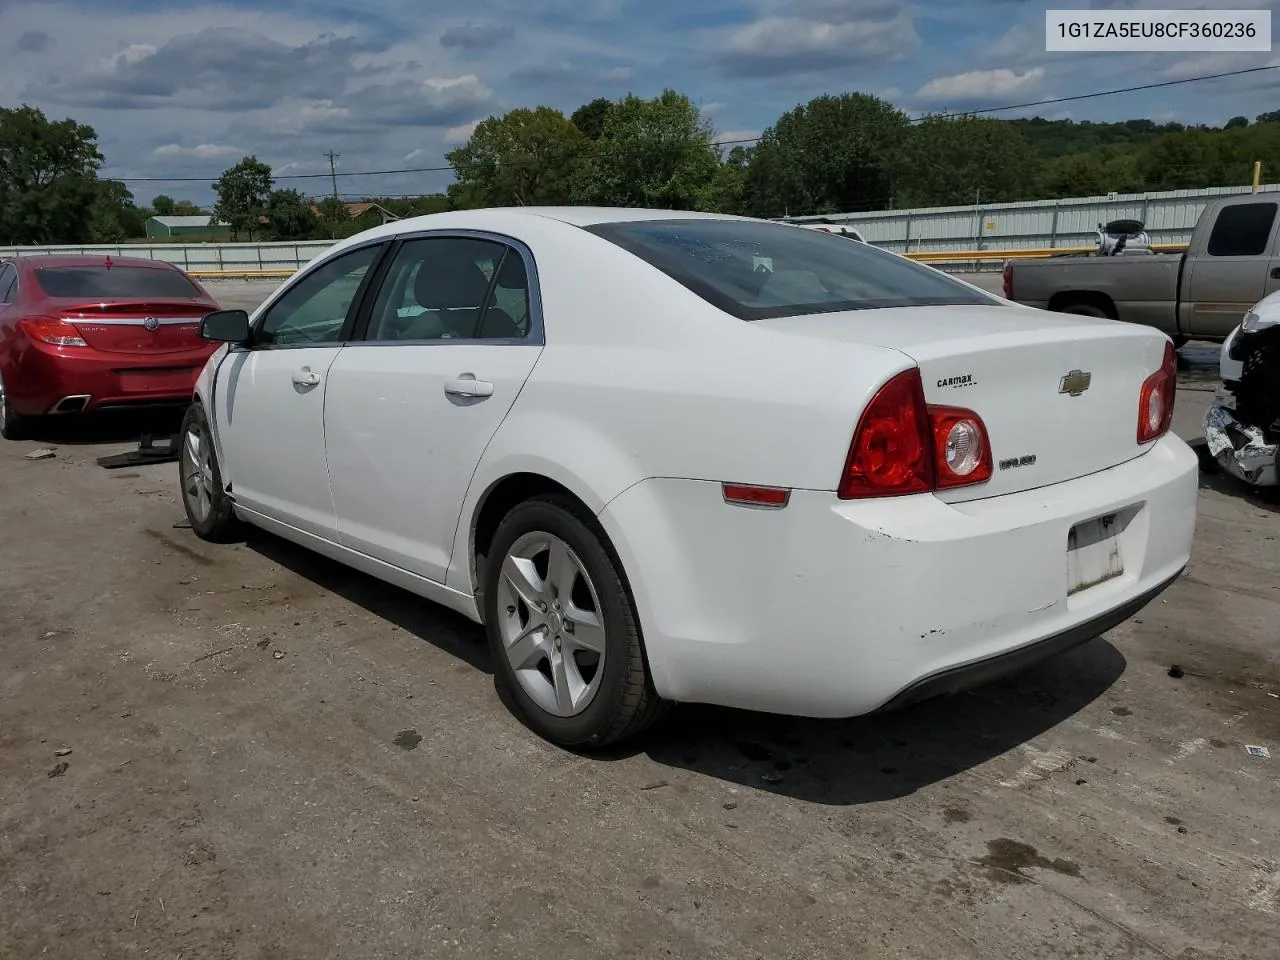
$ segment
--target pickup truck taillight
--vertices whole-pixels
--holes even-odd
[[[1006,299],[1013,300],[1013,264],[1007,261],[1004,267],[1002,276],[1003,282],[1003,294]]]
[[[991,479],[993,466],[987,429],[979,416],[969,409],[926,404],[919,369],[914,367],[892,378],[880,388],[865,410],[855,432],[838,489],[839,499],[853,499],[922,493],[981,483]]]
[[[1146,379],[1140,391],[1137,442],[1143,444],[1156,440],[1171,427],[1176,390],[1177,362],[1175,351],[1171,343],[1166,343],[1165,351],[1161,369]]]

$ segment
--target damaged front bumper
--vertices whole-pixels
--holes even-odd
[[[1226,387],[1219,387],[1205,417],[1204,426],[1207,446],[1217,464],[1226,472],[1256,487],[1272,487],[1280,485],[1277,461],[1280,444],[1268,442],[1267,435],[1263,428],[1242,422],[1236,416],[1235,394]]]

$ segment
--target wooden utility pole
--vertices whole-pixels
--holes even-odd
[[[324,155],[329,159],[331,169],[332,191],[333,208],[332,209],[332,218],[333,226],[331,232],[333,237],[336,238],[336,228],[338,220],[339,199],[336,176],[336,160],[341,156],[331,150]]]
[[[1252,193],[1257,193],[1260,187],[1261,171],[1261,161],[1255,161],[1253,173],[1252,188]]]

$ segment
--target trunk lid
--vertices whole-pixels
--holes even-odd
[[[57,315],[75,326],[90,347],[105,352],[138,355],[152,355],[190,351],[206,345],[198,333],[202,317],[215,308],[197,301],[185,300],[118,300],[87,304],[70,301],[51,301],[57,304]]]
[[[1150,328],[1114,321],[1057,314],[1017,307],[947,306],[879,309],[755,321],[760,326],[785,334],[888,347],[907,355],[920,367],[927,402],[967,408],[979,414],[988,429],[995,469],[989,483],[938,492],[939,498],[951,502],[973,500],[1041,487],[1098,472],[1141,455],[1150,445],[1140,446],[1136,438],[1139,396],[1143,382],[1160,369],[1167,338]]]

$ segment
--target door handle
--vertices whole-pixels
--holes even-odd
[[[1276,279],[1280,279],[1280,267],[1273,267],[1270,272],[1271,278]]]
[[[464,374],[455,379],[447,380],[444,385],[444,391],[447,395],[471,398],[480,398],[492,396],[495,387],[491,382],[478,380],[471,374]]]
[[[319,384],[321,378],[319,374],[313,371],[308,367],[303,367],[292,374],[292,382],[298,386],[314,386]]]

